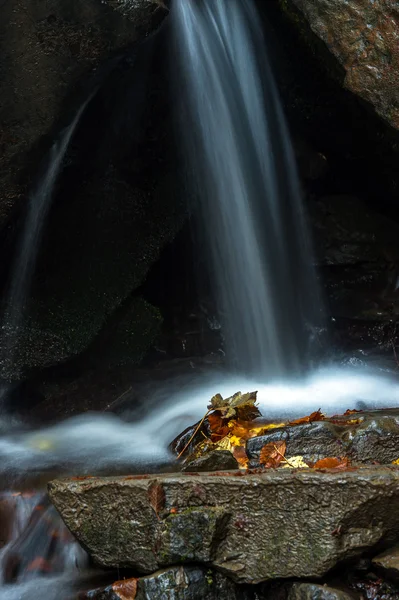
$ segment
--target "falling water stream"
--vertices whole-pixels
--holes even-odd
[[[266,53],[259,21],[252,0],[174,0],[170,18],[173,32],[173,46],[179,57],[177,89],[181,100],[183,141],[196,198],[201,206],[201,233],[209,258],[222,321],[230,372],[187,380],[176,379],[149,398],[144,407],[129,407],[118,415],[89,413],[40,430],[7,432],[0,436],[0,474],[5,481],[20,482],[26,474],[66,473],[93,474],[111,470],[142,471],[172,460],[167,446],[174,437],[204,414],[209,398],[219,391],[224,397],[236,392],[257,389],[261,411],[270,419],[297,417],[319,408],[328,414],[338,413],[361,402],[371,408],[399,405],[399,387],[394,377],[378,377],[365,369],[357,372],[330,368],[306,373],[309,329],[320,322],[320,305],[290,139]],[[5,600],[30,600],[37,598],[64,600],[73,596],[71,585],[78,569],[85,566],[85,555],[70,538],[42,497],[9,493],[0,496],[0,523],[7,522],[3,512],[9,510],[10,529],[0,539],[6,543],[0,553],[0,597]],[[40,236],[63,159],[89,98],[53,147],[48,167],[31,202],[9,297],[8,314],[11,331],[19,331],[37,254]]]
[[[26,315],[26,309],[43,231],[51,203],[55,186],[63,166],[63,162],[70,143],[84,111],[96,92],[92,92],[79,108],[71,123],[61,133],[51,148],[44,173],[30,197],[27,214],[12,271],[9,290],[3,322],[3,343],[1,359],[6,372],[8,364],[12,370],[19,342],[24,339],[21,333]],[[6,384],[0,391],[0,397],[7,394],[8,387]]]
[[[302,209],[297,173],[292,148],[276,86],[265,49],[259,17],[251,0],[201,0],[197,2],[176,0],[172,15],[177,53],[180,60],[180,76],[184,83],[184,142],[202,211],[200,226],[205,249],[209,254],[214,287],[217,291],[225,341],[226,354],[232,366],[243,373],[265,378],[296,375],[305,364],[309,334],[308,327],[317,323],[319,310],[317,287],[312,267],[309,240]]]

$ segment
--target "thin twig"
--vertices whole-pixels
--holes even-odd
[[[274,445],[274,448],[275,450],[284,460],[291,468],[295,468],[295,466],[287,460],[287,458],[278,450],[277,446]]]
[[[209,409],[199,423],[197,427],[189,440],[183,449],[179,454],[177,458],[177,459],[181,458],[181,457],[189,446],[192,441],[200,428],[207,417],[213,409]]]
[[[127,394],[132,390],[132,386],[131,386],[126,390],[106,407],[103,412],[107,411]]]

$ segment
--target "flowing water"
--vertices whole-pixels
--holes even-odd
[[[87,566],[87,556],[62,523],[54,508],[50,506],[46,494],[27,492],[21,493],[5,492],[0,495],[0,511],[2,527],[1,541],[4,545],[0,551],[0,592],[2,600],[25,600],[42,597],[48,600],[60,598],[71,593],[73,580],[82,568]]]
[[[201,228],[205,252],[209,251],[213,283],[218,296],[228,359],[241,372],[267,378],[297,373],[305,363],[309,334],[308,328],[317,323],[319,310],[317,289],[301,202],[298,179],[290,139],[265,48],[259,18],[252,0],[175,0],[172,16],[175,34],[175,48],[180,64],[179,75],[185,85],[175,83],[179,96],[183,96],[183,128],[185,147],[202,212]]]
[[[44,173],[29,200],[27,213],[15,261],[13,266],[2,331],[3,336],[2,362],[5,370],[8,364],[12,370],[18,343],[21,339],[21,330],[25,313],[43,230],[50,207],[55,185],[62,168],[65,156],[72,138],[84,111],[95,92],[93,92],[80,107],[72,121],[59,136],[51,148]],[[0,397],[7,394],[7,385],[0,392]]]

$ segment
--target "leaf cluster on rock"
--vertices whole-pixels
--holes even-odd
[[[237,393],[225,399],[220,393],[213,396],[208,406],[207,412],[198,424],[193,426],[184,439],[184,447],[175,440],[174,447],[179,448],[178,459],[183,457],[186,465],[210,452],[226,450],[230,451],[239,464],[240,469],[249,469],[249,460],[246,450],[246,442],[252,438],[262,436],[272,429],[285,427],[289,428],[313,423],[326,420],[335,425],[342,426],[358,426],[362,421],[361,411],[348,409],[343,415],[337,415],[327,418],[320,409],[313,412],[307,416],[286,422],[274,423],[267,422],[260,420],[262,416],[257,404],[257,392]],[[312,460],[301,455],[289,456],[289,442],[281,440],[267,443],[260,449],[259,462],[262,469],[277,468],[290,468],[301,469],[305,468],[342,470],[352,468],[348,456],[324,456]],[[399,459],[392,464],[399,465]]]

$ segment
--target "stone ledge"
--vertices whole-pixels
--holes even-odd
[[[216,568],[236,581],[251,583],[283,578],[321,577],[341,561],[358,556],[376,546],[387,547],[399,540],[399,469],[395,467],[365,467],[336,472],[308,470],[269,470],[261,474],[227,473],[154,475],[56,480],[49,484],[49,495],[70,530],[98,563],[104,566],[133,568],[139,573],[149,574],[160,568],[175,564],[178,557],[181,564],[195,562]]]

